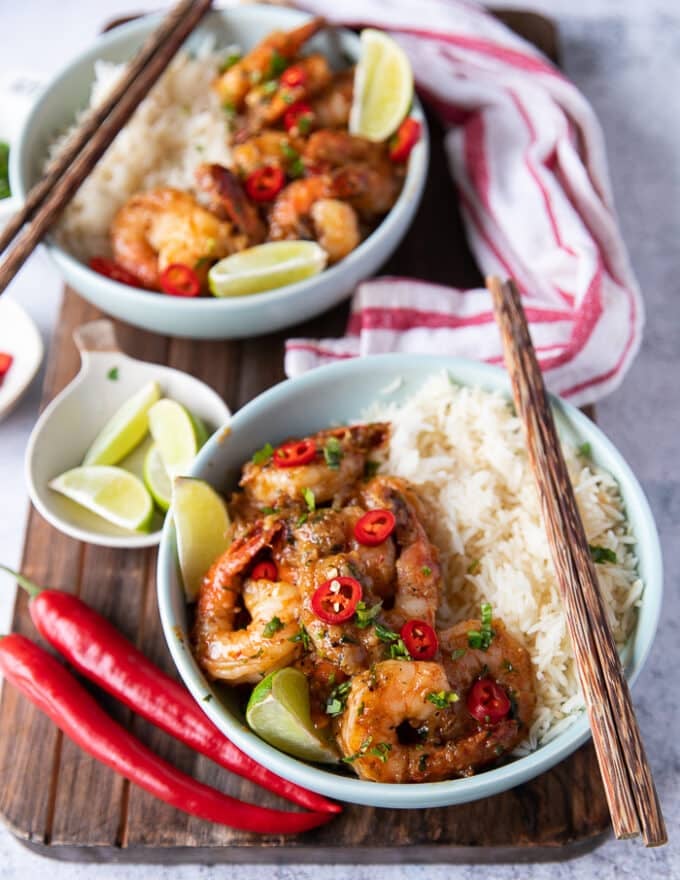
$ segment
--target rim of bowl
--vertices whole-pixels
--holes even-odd
[[[585,711],[563,732],[531,753],[504,765],[467,778],[416,784],[377,783],[343,776],[293,757],[269,745],[246,727],[217,698],[206,703],[203,698],[212,690],[191,653],[175,636],[170,596],[172,588],[170,572],[176,571],[172,525],[168,518],[163,529],[157,565],[157,594],[163,633],[178,672],[199,705],[215,724],[246,753],[281,776],[316,792],[345,801],[364,805],[398,808],[417,808],[465,803],[508,790],[550,769],[584,743],[591,735]],[[644,545],[648,574],[643,595],[649,623],[649,638],[638,646],[634,665],[626,669],[627,680],[632,687],[646,662],[657,630],[663,595],[662,560],[660,543],[653,516],[643,489],[622,455],[596,424],[572,405],[550,393],[551,406],[577,429],[578,434],[595,443],[601,450],[618,482],[626,484],[626,493],[634,499],[642,529],[636,538],[639,545]],[[393,366],[398,375],[408,372],[410,366],[432,361],[433,369],[465,369],[474,371],[475,379],[462,383],[484,387],[488,384],[504,393],[511,394],[509,377],[502,368],[464,358],[426,355],[388,353],[353,359],[320,367],[293,379],[286,380],[261,393],[231,417],[231,430],[238,430],[240,422],[268,407],[274,401],[313,387],[361,374],[367,361]],[[214,435],[199,453],[191,469],[195,477],[211,459],[219,441]]]
[[[408,162],[406,176],[397,201],[375,229],[345,258],[311,278],[250,296],[230,297],[209,296],[192,298],[172,297],[117,282],[93,271],[50,237],[44,243],[53,259],[84,282],[93,278],[105,285],[121,304],[132,298],[136,304],[158,304],[161,295],[164,309],[176,314],[193,307],[206,311],[228,309],[237,314],[251,310],[254,295],[263,308],[297,294],[311,293],[320,277],[330,281],[363,257],[365,253],[386,238],[408,208],[412,200],[419,201],[426,182],[429,159],[429,132],[422,104],[414,91],[412,113],[421,124],[421,137]],[[138,32],[148,33],[163,15],[159,13],[153,13],[121,25],[109,32],[101,35],[46,83],[24,121],[9,158],[9,172],[12,189],[21,202],[25,199],[27,191],[21,165],[26,150],[29,131],[40,115],[43,107],[51,98],[52,91],[82,63],[84,57]],[[291,23],[311,18],[311,14],[296,9],[253,4],[214,10],[202,20],[204,24],[212,17],[226,20],[230,17],[245,19],[288,19]],[[338,28],[339,32],[358,48],[359,36],[344,28]]]

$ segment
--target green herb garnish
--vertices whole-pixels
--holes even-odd
[[[337,437],[330,437],[323,448],[324,459],[328,467],[332,469],[338,469],[343,456],[343,452],[340,442]]]
[[[107,379],[113,381],[117,381],[119,378],[119,367],[112,367],[107,373]]]
[[[241,58],[241,53],[235,51],[230,53],[229,53],[221,64],[219,68],[219,73],[224,73],[238,62]]]
[[[424,772],[426,768],[429,755],[425,753],[419,756],[418,769],[420,772]]]
[[[203,702],[209,702],[213,699],[213,695],[211,694],[206,694],[202,699]]]
[[[469,646],[475,649],[488,650],[494,635],[491,625],[492,613],[492,606],[488,603],[482,603],[481,608],[481,623],[480,630],[472,630],[467,633]]]
[[[479,571],[480,567],[480,561],[481,560],[477,559],[472,560],[467,569],[467,574],[475,574]]]
[[[261,87],[261,92],[265,95],[271,95],[275,93],[278,88],[278,80],[272,79],[265,83]]]
[[[263,507],[262,509],[261,507],[261,512],[265,515],[273,515],[279,513],[279,509],[274,507]]]
[[[267,463],[272,457],[274,450],[270,443],[266,443],[263,447],[255,452],[252,457],[252,462],[257,465],[261,465]]]
[[[4,142],[0,142],[0,199],[8,198],[11,194],[11,191],[9,183],[9,172],[8,170],[9,154],[10,149],[8,144]]]
[[[588,545],[592,560],[596,563],[605,563],[607,562],[616,564],[618,560],[615,552],[611,549],[600,546]]]
[[[411,660],[412,658],[403,640],[398,633],[379,623],[375,625],[376,635],[380,640],[389,644],[389,655],[391,659],[400,659]]]
[[[372,606],[367,606],[364,601],[359,601],[356,606],[354,623],[359,629],[364,629],[371,625],[375,620],[380,612],[382,607],[382,601]]]
[[[392,746],[390,743],[384,742],[380,742],[368,750],[368,754],[376,757],[383,763],[387,762]]]
[[[455,662],[456,661],[464,656],[466,652],[466,648],[460,648],[454,650],[451,654],[451,660]]]
[[[432,569],[428,566],[424,566],[421,568],[421,572],[424,576],[429,577],[432,573]]]
[[[432,692],[427,695],[426,699],[439,708],[444,709],[448,708],[452,704],[459,701],[459,695],[452,691],[448,692],[443,690],[438,692]]]
[[[278,78],[289,65],[289,61],[277,51],[273,49],[268,72],[268,78]]]
[[[351,679],[338,685],[331,691],[327,700],[325,710],[327,714],[334,717],[341,714],[344,711],[348,695],[351,688]]]
[[[363,740],[358,751],[355,754],[348,756],[342,758],[342,762],[351,763],[357,759],[365,755],[372,742],[372,736],[369,736]]]
[[[265,638],[270,638],[284,626],[282,622],[278,616],[274,616],[265,626],[263,629],[263,634]]]
[[[310,131],[312,120],[309,114],[303,114],[296,120],[296,125],[301,135],[307,135]]]
[[[229,101],[225,101],[222,105],[223,110],[229,115],[236,115],[236,107],[234,103]]]
[[[365,479],[369,479],[374,476],[378,471],[380,467],[380,462],[375,461],[367,460],[364,465],[364,469],[363,474]]]
[[[316,504],[314,492],[308,488],[304,488],[300,491],[307,505],[308,510],[310,513],[315,511],[316,507]]]
[[[578,446],[577,451],[578,455],[582,457],[589,458],[591,457],[591,444],[587,441]]]
[[[304,625],[300,623],[298,631],[295,635],[289,638],[289,641],[296,643],[301,643],[305,651],[309,651],[311,647],[311,640],[307,631]]]

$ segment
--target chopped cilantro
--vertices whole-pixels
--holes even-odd
[[[264,95],[273,95],[276,91],[278,87],[278,81],[273,79],[268,81],[261,86],[261,90]]]
[[[367,460],[364,465],[364,478],[369,479],[374,476],[378,471],[380,467],[380,462],[375,461]]]
[[[480,561],[481,560],[477,559],[472,560],[467,569],[467,574],[475,574],[479,572],[480,566]]]
[[[424,753],[419,756],[418,769],[420,772],[424,772],[427,766],[428,754]]]
[[[439,708],[443,709],[447,708],[452,704],[459,701],[459,695],[452,691],[448,692],[443,690],[438,692],[432,692],[427,695],[426,699]]]
[[[252,462],[257,465],[261,465],[267,463],[271,458],[274,451],[272,445],[268,442],[260,449],[255,452],[252,457]]]
[[[213,699],[213,695],[211,694],[206,694],[202,699],[203,702],[209,702]]]
[[[311,116],[307,114],[303,114],[298,117],[296,124],[299,132],[303,136],[308,134],[310,130],[312,121]]]
[[[107,379],[113,381],[117,381],[119,378],[119,367],[112,367],[107,373]]]
[[[399,634],[379,623],[375,625],[375,633],[379,639],[389,644],[389,655],[391,659],[397,659],[412,660],[411,656],[403,640]]]
[[[363,740],[358,751],[352,755],[347,756],[342,758],[342,762],[351,763],[356,760],[356,759],[365,755],[372,742],[372,736],[369,736]]]
[[[269,78],[275,78],[280,76],[289,65],[288,60],[277,51],[273,50],[270,62],[268,73]]]
[[[282,91],[281,98],[285,104],[290,105],[295,102],[295,95],[288,91]]]
[[[591,456],[591,444],[588,442],[584,442],[578,447],[577,451],[580,456],[588,458]]]
[[[456,661],[464,656],[466,652],[466,648],[460,648],[454,650],[451,654],[451,660],[455,662]]]
[[[305,651],[309,651],[311,647],[311,641],[308,633],[304,625],[300,622],[298,631],[295,635],[289,638],[289,641],[296,643],[301,643]]]
[[[432,569],[428,566],[424,566],[421,568],[421,572],[424,576],[429,577],[432,573]]]
[[[365,705],[363,701],[359,704],[357,711],[357,715],[360,716],[364,714],[365,709]]]
[[[261,512],[265,515],[273,515],[279,513],[279,509],[274,507],[263,507],[262,509],[261,507]]]
[[[380,623],[376,623],[375,630],[377,636],[381,641],[388,642],[396,642],[399,638],[399,634]]]
[[[482,603],[481,608],[481,623],[480,630],[472,630],[467,633],[469,646],[474,649],[488,650],[494,635],[491,625],[492,613],[492,606],[488,603]]]
[[[387,762],[392,746],[390,743],[384,742],[380,742],[368,750],[368,754],[377,757],[383,763]]]
[[[359,601],[356,606],[354,623],[359,629],[364,629],[373,623],[380,612],[382,607],[382,601],[372,606],[367,606],[365,602]]]
[[[213,262],[214,258],[210,256],[202,256],[195,261],[193,268],[196,270],[200,269],[207,264]]]
[[[349,692],[351,688],[351,679],[338,685],[331,691],[327,700],[325,710],[327,714],[334,717],[341,714],[344,710]]]
[[[234,51],[229,53],[221,64],[219,68],[219,73],[223,73],[236,64],[241,58],[241,52]]]
[[[316,502],[314,493],[311,489],[307,488],[302,488],[301,493],[307,505],[308,510],[310,513],[315,511],[316,507]]]
[[[10,147],[6,142],[0,142],[0,199],[4,199],[11,196],[11,191],[9,181],[9,173],[8,169]]]
[[[328,467],[332,469],[339,469],[340,463],[343,456],[343,452],[340,442],[337,437],[330,437],[323,448],[324,459]]]
[[[222,105],[223,110],[229,115],[234,115],[236,112],[236,107],[234,103],[229,101],[225,101]]]
[[[592,558],[595,563],[603,563],[607,562],[617,564],[617,556],[613,550],[600,546],[589,545],[589,550]]]
[[[303,525],[307,522],[308,518],[308,513],[306,512],[302,514],[301,514],[297,520],[296,522],[296,526],[299,527]]]
[[[260,83],[263,77],[261,71],[255,70],[249,73],[249,77],[251,84],[256,85]]]
[[[298,156],[298,158],[289,163],[287,170],[288,176],[292,178],[299,178],[303,176],[305,172],[305,167],[303,161]]]
[[[274,616],[265,626],[263,629],[263,634],[265,638],[270,638],[284,626],[282,622],[278,616]]]

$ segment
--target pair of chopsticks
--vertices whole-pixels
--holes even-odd
[[[179,48],[211,6],[212,0],[180,0],[164,18],[156,30],[152,33],[126,68],[125,74],[107,99],[88,113],[77,130],[50,164],[44,175],[28,193],[24,206],[8,223],[0,236],[0,254],[13,242],[13,247],[0,259],[0,294],[4,291],[21,266],[54,223],[60,213],[169,64]]]
[[[511,380],[516,408],[523,422],[531,467],[538,488],[544,522],[548,536],[596,751],[616,838],[629,838],[641,834],[647,847],[667,843],[666,828],[632,704],[629,689],[607,619],[585,533],[561,448],[542,376],[531,340],[519,293],[513,282],[490,276],[485,283],[492,296],[496,319],[501,331],[506,364]]]

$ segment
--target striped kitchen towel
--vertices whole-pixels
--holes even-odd
[[[482,273],[514,277],[521,291],[533,338],[549,389],[579,405],[590,403],[612,391],[620,382],[639,346],[644,317],[641,298],[616,221],[600,125],[584,96],[537,50],[476,4],[463,0],[344,0],[340,5],[324,0],[304,0],[304,8],[342,24],[380,27],[390,32],[411,58],[419,92],[446,124],[445,146],[459,198],[469,242]],[[363,282],[355,293],[346,337],[320,340],[292,339],[286,343],[286,375],[295,376],[316,366],[349,357],[390,351],[442,353],[472,357],[492,363],[502,363],[501,343],[488,293],[482,289],[462,290],[434,285],[418,279],[383,277]]]

